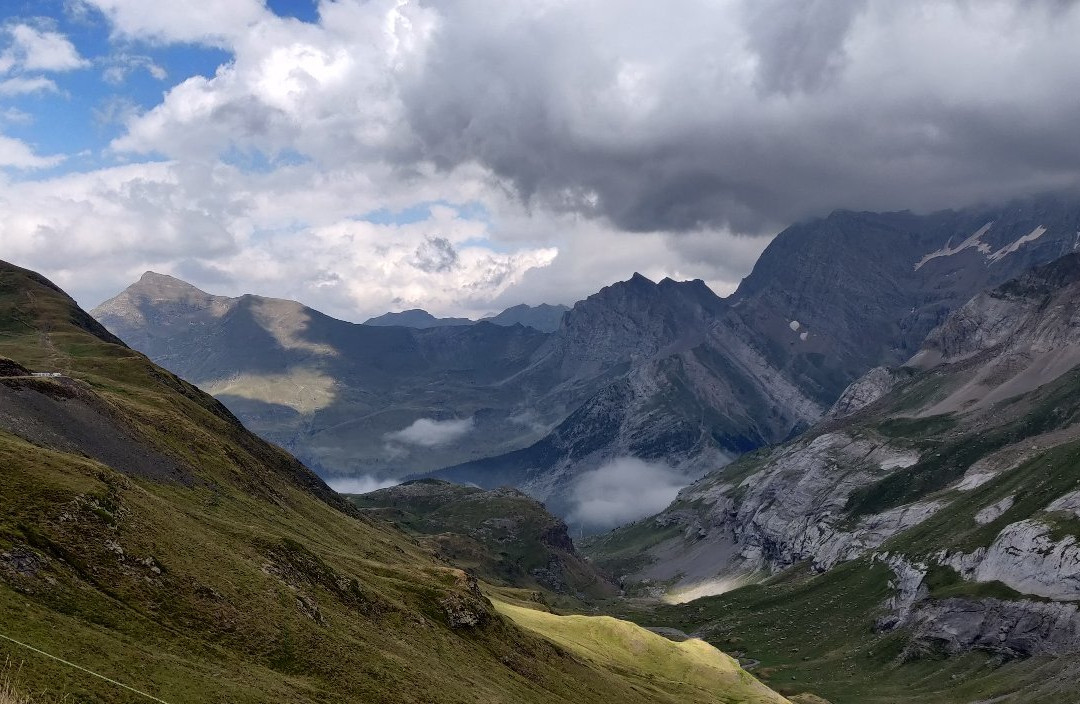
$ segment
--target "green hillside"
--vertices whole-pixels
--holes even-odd
[[[498,615],[470,576],[441,562],[394,527],[361,516],[293,458],[248,433],[218,402],[153,364],[108,334],[53,285],[33,273],[0,263],[0,354],[31,370],[62,373],[57,378],[0,377],[0,633],[170,702],[653,702],[628,673],[577,657],[539,637],[525,633]],[[79,702],[127,702],[139,698],[80,671],[0,640],[0,657],[20,664],[24,691],[62,693]]]
[[[564,523],[546,510],[543,504],[514,489],[487,490],[457,485],[434,479],[423,479],[349,498],[354,504],[372,515],[391,521],[416,536],[444,559],[458,567],[472,571],[486,581],[499,585],[542,590],[551,596],[590,599],[614,597],[618,591],[608,578],[577,553]]]

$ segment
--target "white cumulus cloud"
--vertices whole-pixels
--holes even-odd
[[[27,24],[17,24],[9,27],[7,31],[11,38],[11,43],[5,54],[9,63],[27,71],[67,71],[87,67],[90,62],[82,57],[69,39],[58,32],[40,29]]]

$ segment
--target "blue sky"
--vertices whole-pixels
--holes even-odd
[[[195,43],[166,43],[129,37],[114,37],[107,17],[93,7],[64,0],[7,0],[0,8],[0,22],[5,26],[27,25],[43,31],[59,33],[69,41],[86,63],[85,67],[61,71],[26,70],[18,72],[18,76],[47,78],[57,87],[21,95],[0,96],[0,112],[15,116],[4,120],[4,134],[28,142],[40,155],[66,155],[65,161],[53,169],[20,175],[33,178],[123,163],[126,157],[108,151],[110,141],[124,132],[123,118],[132,112],[149,110],[159,103],[170,88],[192,76],[213,76],[217,68],[233,58],[228,50]],[[316,4],[307,0],[278,0],[268,3],[275,13],[308,21],[317,19]]]

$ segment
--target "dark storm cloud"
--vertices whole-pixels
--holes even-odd
[[[759,79],[761,87],[768,92],[787,92],[818,89],[834,79],[842,69],[846,59],[843,49],[843,42],[855,17],[866,6],[866,0],[808,0],[804,2],[792,2],[788,0],[759,0],[747,8],[746,27],[750,46],[760,58]]]
[[[832,208],[933,208],[1076,185],[1080,171],[1080,148],[1073,132],[1080,120],[1079,13],[1076,2],[933,1],[896,3],[883,0],[824,0],[662,4],[629,2],[541,3],[531,9],[460,0],[436,4],[441,21],[421,69],[405,77],[401,93],[420,156],[446,167],[476,160],[506,180],[525,200],[548,208],[604,216],[620,228],[634,231],[724,228],[753,233]]]

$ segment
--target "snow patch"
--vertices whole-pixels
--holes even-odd
[[[951,256],[967,249],[974,248],[986,256],[989,263],[994,263],[1017,251],[1026,244],[1039,239],[1048,229],[1044,226],[1039,226],[1026,235],[995,251],[991,251],[990,245],[981,241],[981,237],[986,234],[993,224],[993,220],[982,227],[954,248],[948,244],[942,248],[926,255],[913,267],[916,272],[930,261],[937,258]]]
[[[1009,245],[1000,249],[992,254],[987,257],[991,262],[995,262],[1016,251],[1025,244],[1039,239],[1048,229],[1044,226],[1038,226],[1030,233],[1021,237]]]
[[[925,264],[934,259],[954,255],[962,251],[973,247],[984,254],[990,254],[990,247],[981,241],[981,237],[987,232],[993,224],[993,221],[987,223],[964,241],[955,247],[951,247],[947,244],[941,249],[926,255],[914,266],[914,270],[917,271],[922,268]]]

